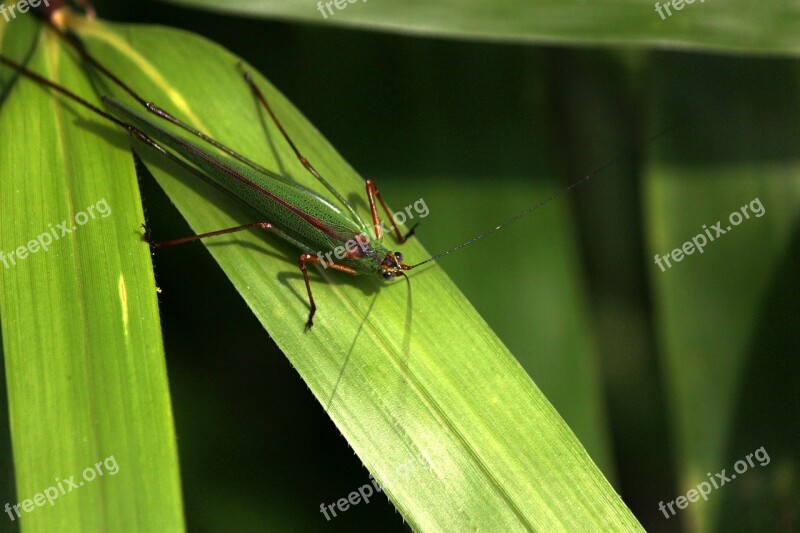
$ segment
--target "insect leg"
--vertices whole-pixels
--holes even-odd
[[[342,272],[354,275],[357,274],[355,270],[347,266],[326,261],[322,261],[319,257],[309,254],[302,254],[299,258],[299,265],[300,269],[303,274],[309,300],[310,307],[310,311],[306,326],[307,331],[313,326],[313,317],[316,311],[316,306],[313,297],[307,271],[306,265],[307,263],[322,264],[323,266],[333,268]]]
[[[388,218],[399,242],[403,243],[412,236],[414,235],[416,228],[419,224],[419,221],[409,230],[405,236],[401,234],[399,229],[394,222],[392,215],[386,204],[382,198],[379,191],[372,180],[367,179],[366,182],[366,188],[372,217],[375,230],[376,238],[381,239],[383,232],[375,202],[375,198],[377,198]]]
[[[237,232],[254,228],[260,228],[265,230],[274,232],[283,236],[281,231],[272,224],[268,222],[256,222],[248,224],[196,235],[160,242],[151,242],[147,236],[145,238],[152,248],[163,248],[190,242],[210,237]]]
[[[307,171],[311,174],[327,188],[330,193],[336,197],[339,202],[347,208],[356,220],[361,220],[359,216],[354,209],[336,189],[321,175],[304,155],[299,150],[272,109],[263,93],[255,83],[250,72],[245,70],[241,63],[238,65],[245,79],[255,96],[260,102],[278,128],[284,138],[294,152],[297,158]]]

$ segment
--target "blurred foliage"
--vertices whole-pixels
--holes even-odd
[[[537,201],[557,184],[565,185],[621,154],[624,159],[573,193],[485,241],[440,262],[567,420],[648,531],[796,531],[800,498],[797,397],[800,305],[798,293],[798,62],[784,59],[759,60],[670,51],[573,49],[440,41],[232,17],[131,1],[96,2],[103,16],[114,20],[152,22],[190,29],[226,46],[267,74],[361,174],[375,179],[393,206],[424,197],[432,208],[420,231],[429,250],[443,249]],[[385,499],[357,507],[328,523],[318,512],[320,503],[334,501],[366,482],[368,474],[300,379],[202,247],[156,256],[164,334],[180,449],[187,518],[190,530],[273,529],[406,529],[401,518]],[[653,254],[665,254],[757,195],[763,200],[766,216],[748,222],[665,273],[654,264]],[[763,445],[772,459],[667,521],[657,505],[680,495]],[[157,187],[146,178],[141,184],[150,224],[181,235],[191,232]],[[581,356],[587,376],[582,381],[557,366]],[[676,123],[680,127],[653,145],[644,141],[661,126]],[[657,24],[688,24],[694,5],[672,20]],[[585,332],[567,339],[564,328]]]
[[[714,49],[752,53],[790,53],[796,55],[800,50],[800,14],[794,1],[762,0],[757,3],[740,0],[707,3],[703,0],[683,0],[679,2],[644,2],[637,0],[594,0],[590,2],[579,0],[406,0],[378,1],[365,5],[366,0],[311,1],[259,0],[166,0],[180,5],[193,6],[223,13],[294,20],[305,22],[393,32],[512,42],[648,45],[697,49]]]

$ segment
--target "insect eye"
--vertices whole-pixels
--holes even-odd
[[[383,274],[384,279],[389,280],[391,280],[393,277],[393,273],[389,271],[385,271]]]
[[[394,254],[397,261],[401,263],[403,262],[403,254],[400,252],[395,252],[395,254]]]

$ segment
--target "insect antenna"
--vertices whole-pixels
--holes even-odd
[[[607,162],[590,173],[521,212],[505,220],[495,227],[485,231],[466,241],[450,249],[435,255],[423,261],[410,266],[406,270],[412,269],[450,254],[458,250],[471,245],[478,241],[526,216],[573,189],[584,183],[593,177],[615,164],[628,155],[628,153],[624,153]],[[652,142],[674,129],[677,125],[673,124],[647,139],[647,143]]]

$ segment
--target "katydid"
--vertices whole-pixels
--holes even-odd
[[[333,202],[287,178],[273,173],[177,118],[153,103],[146,100],[94,58],[77,39],[58,28],[48,17],[45,22],[85,61],[132,97],[146,112],[139,111],[110,96],[102,96],[103,110],[76,94],[0,54],[0,63],[74,101],[103,118],[125,129],[131,136],[184,168],[228,193],[254,210],[261,218],[252,223],[158,243],[149,242],[152,248],[161,248],[250,229],[261,229],[275,234],[301,250],[298,263],[304,279],[309,302],[309,313],[306,328],[312,328],[316,308],[307,271],[307,264],[316,264],[352,275],[363,274],[377,275],[388,281],[400,276],[407,278],[405,272],[469,245],[529,214],[564,193],[574,188],[620,160],[620,156],[522,212],[465,242],[414,265],[405,265],[402,253],[388,250],[383,243],[383,227],[376,207],[379,203],[391,221],[398,242],[402,243],[414,234],[416,224],[404,236],[393,222],[391,213],[372,180],[366,180],[366,192],[371,213],[372,229],[367,225],[344,197],[329,184],[297,147],[248,71],[239,65],[245,81],[304,168],[322,184],[344,209],[337,208]],[[184,130],[202,142],[193,142],[169,132],[161,124],[167,123]],[[335,249],[345,250],[339,262],[322,260],[325,253]],[[667,128],[651,139],[658,137],[671,128]]]
[[[110,96],[102,96],[103,110],[67,89],[0,55],[0,62],[21,74],[67,97],[126,130],[133,137],[193,173],[217,186],[251,208],[260,215],[260,220],[248,224],[159,243],[150,243],[153,248],[161,248],[249,229],[262,229],[273,233],[302,250],[297,262],[304,277],[310,309],[306,327],[312,327],[316,308],[307,271],[307,264],[318,264],[350,274],[373,274],[390,281],[412,267],[403,263],[403,254],[388,250],[383,243],[383,227],[377,209],[378,203],[391,219],[391,213],[372,180],[366,180],[366,191],[370,207],[374,237],[370,237],[370,230],[352,206],[322,176],[298,149],[248,71],[239,65],[245,81],[306,170],[319,180],[345,209],[341,209],[328,199],[294,182],[273,173],[171,115],[156,105],[147,101],[95,59],[80,43],[58,29],[51,22],[50,27],[86,61],[134,98],[150,116],[132,108]],[[157,119],[172,124],[186,131],[225,154],[221,154],[171,133],[158,124]],[[327,252],[339,248],[344,250],[344,257],[336,263],[320,259]],[[414,233],[414,226],[405,235],[392,223],[398,241],[402,243]]]

